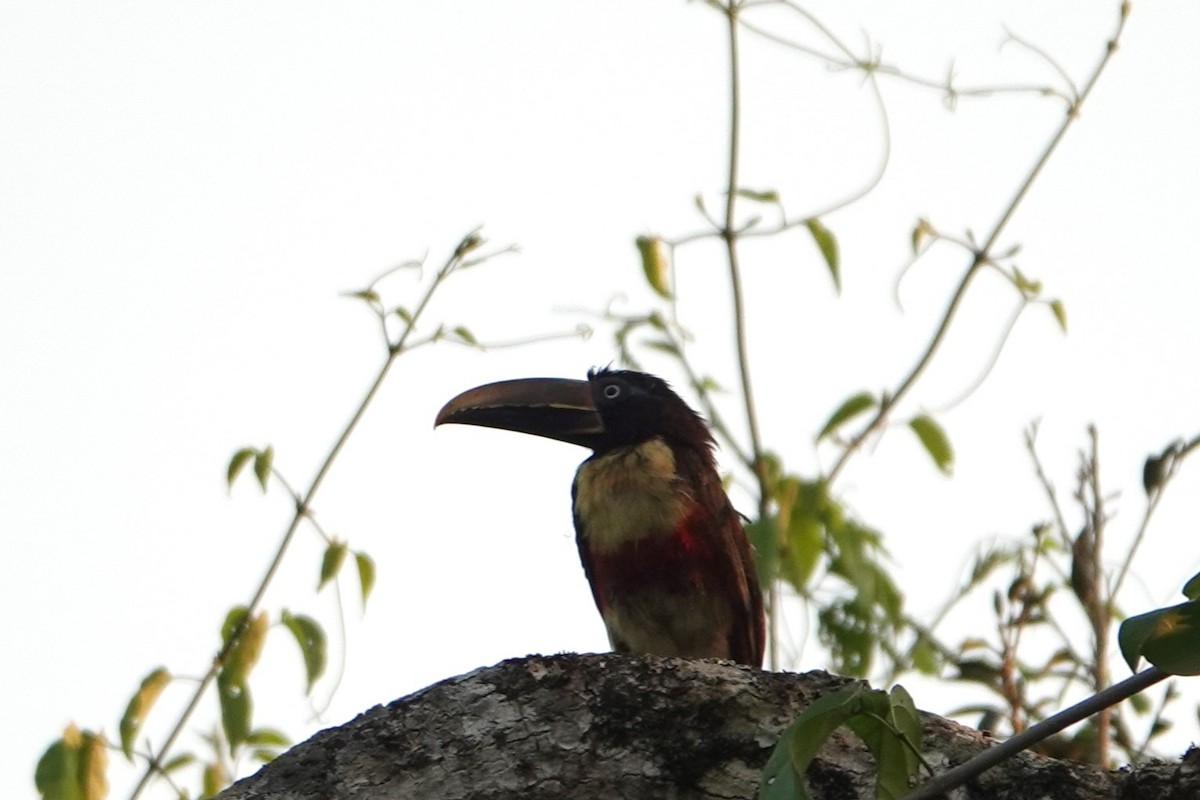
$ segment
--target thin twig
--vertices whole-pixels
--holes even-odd
[[[1150,520],[1160,501],[1169,482],[1174,476],[1184,457],[1200,446],[1200,436],[1196,436],[1185,445],[1177,449],[1171,457],[1171,462],[1159,485],[1151,492],[1138,531],[1110,589],[1110,596],[1114,601],[1126,578],[1134,557],[1145,537]]]
[[[1022,297],[1011,314],[1002,332],[995,342],[992,352],[984,366],[973,380],[953,398],[930,412],[932,414],[941,414],[953,409],[964,402],[982,386],[996,366],[1017,323],[1028,305],[1028,301]]]
[[[745,308],[737,245],[740,232],[735,225],[739,174],[741,107],[741,73],[739,49],[739,0],[732,0],[723,8],[727,18],[730,92],[729,109],[729,140],[725,208],[721,236],[725,243],[733,308],[734,332],[741,390],[749,437],[749,448],[752,459],[752,469],[758,484],[758,519],[765,520],[768,516],[770,495],[750,371]],[[776,629],[778,622],[778,610],[775,604],[775,594],[770,594],[769,667],[778,669],[778,653]]]
[[[845,447],[827,476],[828,481],[831,485],[851,457],[873,433],[881,429],[898,403],[906,396],[938,351],[960,306],[969,286],[981,267],[992,260],[992,250],[1067,132],[1078,117],[1079,109],[1088,98],[1116,49],[1128,15],[1128,3],[1122,3],[1116,30],[1106,47],[1103,55],[1084,86],[1077,100],[1070,105],[1062,122],[1002,212],[982,245],[976,249],[929,343],[916,364],[895,390],[882,399],[873,418]]]
[[[754,471],[754,455],[743,451],[712,400],[708,391],[703,388],[703,384],[684,351],[686,345],[682,338],[668,330],[667,334],[674,344],[679,355],[678,359],[690,384],[699,399],[710,427],[721,437],[726,446],[748,470]]]
[[[137,800],[153,776],[161,771],[162,765],[211,684],[216,678],[229,655],[237,645],[277,572],[293,538],[302,521],[310,515],[312,502],[332,467],[381,387],[397,357],[404,352],[409,338],[435,291],[462,261],[463,256],[482,242],[477,232],[472,232],[459,245],[431,282],[404,330],[395,342],[388,342],[387,356],[359,405],[326,456],[303,496],[298,502],[270,564],[252,595],[238,624],[214,656],[210,667],[200,680],[187,705],[156,754],[152,754],[146,768],[130,796],[130,800]]]
[[[748,31],[766,40],[814,58],[833,68],[845,70],[860,70],[869,74],[883,75],[918,86],[943,91],[947,103],[952,104],[960,97],[987,97],[999,94],[1035,94],[1048,97],[1057,97],[1069,104],[1074,101],[1074,97],[1052,86],[1035,84],[1000,84],[958,88],[953,85],[952,72],[943,80],[933,79],[913,74],[899,67],[884,63],[877,58],[864,59],[858,56],[812,13],[798,4],[781,0],[775,4],[784,6],[802,17],[828,41],[841,55],[836,55],[785,37],[742,19],[741,24]]]
[[[938,775],[908,795],[902,800],[934,800],[969,781],[988,769],[1075,723],[1117,704],[1170,676],[1154,667],[1150,667],[1040,722],[980,753],[966,762]]]
[[[1081,598],[1093,630],[1093,658],[1091,664],[1092,690],[1099,691],[1109,683],[1108,654],[1109,634],[1114,605],[1113,597],[1101,597],[1102,588],[1104,531],[1107,521],[1100,481],[1098,430],[1094,424],[1088,427],[1090,446],[1088,458],[1088,488],[1091,494],[1090,525],[1091,548],[1089,562],[1084,568],[1090,571],[1094,587],[1086,598]],[[1099,711],[1096,727],[1097,734],[1096,751],[1098,765],[1106,767],[1111,743],[1111,707]]]
[[[1065,517],[1057,497],[1056,489],[1046,473],[1036,449],[1036,440],[1039,424],[1034,421],[1026,431],[1025,436],[1025,443],[1035,468],[1035,473],[1046,495],[1055,517],[1055,522],[1063,548],[1066,552],[1070,552],[1072,544],[1069,530],[1065,521]]]
[[[1006,29],[1008,40],[1026,49],[1041,59],[1057,74],[1070,89],[1069,100],[1073,103],[1077,102],[1079,95],[1078,90],[1069,74],[1046,50],[1024,38]]]
[[[730,121],[725,214],[721,235],[725,242],[729,270],[740,383],[750,441],[750,450],[753,460],[753,469],[760,485],[759,500],[759,517],[765,518],[768,511],[769,490],[767,486],[757,414],[750,373],[744,296],[737,247],[739,234],[735,226],[740,150],[741,98],[741,79],[738,34],[738,1],[732,0],[725,10],[728,21],[728,44],[730,64]]]
[[[240,640],[246,626],[253,617],[276,573],[301,522],[308,514],[313,498],[342,448],[385,379],[398,351],[388,355],[363,400],[326,458],[303,498],[297,506],[271,562],[249,602],[239,624],[215,655],[212,664],[199,683],[183,712],[156,755],[152,757],[129,799],[137,800],[153,775],[157,773],[203,697],[210,684],[215,680],[227,657]]]

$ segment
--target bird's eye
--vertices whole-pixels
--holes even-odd
[[[616,384],[608,384],[603,389],[603,396],[607,399],[612,400],[618,398],[621,394],[621,387]]]

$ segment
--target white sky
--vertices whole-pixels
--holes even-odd
[[[650,229],[672,236],[695,230],[694,193],[718,206],[726,135],[723,20],[698,3],[69,3],[8,0],[0,10],[0,522],[5,555],[0,796],[31,796],[34,761],[69,720],[116,735],[116,722],[139,679],[160,663],[185,676],[203,672],[227,606],[246,601],[286,522],[288,502],[278,490],[263,499],[248,481],[226,495],[223,467],[240,445],[272,443],[291,482],[305,485],[382,359],[373,319],[339,292],[357,289],[390,265],[428,253],[431,266],[471,227],[523,251],[451,283],[429,318],[467,324],[485,341],[570,329],[618,293],[645,309],[633,238]],[[886,536],[914,611],[936,607],[979,542],[1022,534],[1048,514],[1022,449],[1022,428],[1040,416],[1045,460],[1062,487],[1070,486],[1088,422],[1100,425],[1105,485],[1121,493],[1111,531],[1117,554],[1144,508],[1139,475],[1145,454],[1196,430],[1200,217],[1200,75],[1193,67],[1200,6],[1137,2],[1119,55],[1004,240],[1024,245],[1018,264],[1066,302],[1071,334],[1062,338],[1043,308],[1027,314],[983,389],[941,418],[960,455],[952,481],[935,474],[904,430],[895,431],[845,475],[841,496]],[[431,430],[434,412],[455,392],[492,379],[537,375],[576,376],[615,357],[606,331],[591,338],[484,354],[448,346],[404,358],[315,504],[324,527],[377,558],[380,584],[362,621],[350,594],[346,676],[322,723],[307,722],[298,655],[279,631],[260,665],[257,720],[300,736],[443,678],[525,653],[607,648],[574,552],[567,487],[582,450],[480,428]],[[799,234],[745,247],[755,375],[766,439],[801,473],[816,470],[812,434],[846,394],[895,384],[925,341],[966,258],[946,247],[918,265],[902,286],[903,313],[890,297],[917,216],[950,232],[987,231],[1062,113],[1056,101],[1026,96],[964,102],[950,114],[935,93],[884,80],[893,155],[883,183],[866,201],[824,220],[841,240],[845,291],[837,301],[811,244]],[[793,214],[819,209],[859,186],[880,160],[881,126],[862,79],[746,37],[745,186],[779,189]],[[1006,26],[1055,55],[1077,81],[1088,73],[1114,24],[1117,3],[814,3],[809,7],[855,48],[871,37],[888,61],[936,78],[954,61],[961,85],[1054,80],[1046,66],[1019,47],[998,48]],[[1189,465],[1164,503],[1125,603],[1132,612],[1176,601],[1179,585],[1200,567],[1195,520],[1200,467]],[[982,279],[949,348],[907,409],[938,409],[973,380],[1014,300],[1001,281]],[[682,308],[704,369],[734,385],[717,248],[700,245],[681,253]],[[313,595],[321,545],[304,533],[266,605],[315,615],[336,631],[330,594]],[[921,707],[944,712],[954,701],[934,684],[914,692]],[[190,689],[179,683],[160,700],[160,722]],[[803,669],[825,665],[813,643],[798,654]],[[1180,707],[1179,750],[1197,733]],[[417,286],[398,279],[392,299],[410,303]]]

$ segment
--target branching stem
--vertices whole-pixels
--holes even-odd
[[[981,753],[968,761],[939,775],[905,797],[904,800],[935,800],[1017,753],[1047,738],[1071,725],[1119,703],[1170,676],[1154,667],[1150,667],[1030,727]]]
[[[729,61],[730,104],[729,141],[725,206],[721,237],[725,244],[729,272],[740,383],[750,442],[751,466],[758,485],[758,519],[765,520],[768,516],[770,495],[750,371],[744,297],[737,246],[740,233],[736,225],[736,203],[739,185],[741,102],[741,77],[739,47],[739,15],[741,0],[730,0],[724,9],[727,20]],[[768,600],[770,629],[767,636],[770,648],[768,663],[772,669],[779,667],[776,628],[778,620],[777,607],[778,593],[771,587]]]
[[[939,350],[972,281],[982,267],[993,259],[992,250],[1062,140],[1078,116],[1079,110],[1087,99],[1117,48],[1128,15],[1128,4],[1122,2],[1117,27],[1104,52],[1078,97],[1068,108],[1061,123],[1024,179],[1001,213],[982,245],[973,250],[971,259],[929,343],[915,365],[894,390],[883,397],[873,418],[847,444],[827,476],[827,481],[832,484],[847,463],[850,457],[862,447],[866,440],[885,425],[895,407],[909,392]]]
[[[434,293],[445,279],[462,263],[465,255],[483,242],[474,231],[466,237],[442,267],[428,287],[404,329],[395,341],[389,341],[385,360],[358,406],[320,466],[306,491],[297,499],[294,513],[286,528],[272,560],[246,606],[246,611],[238,625],[213,657],[212,664],[199,682],[184,710],[157,752],[151,755],[146,768],[130,796],[130,800],[138,799],[154,775],[159,773],[173,747],[210,686],[218,675],[226,659],[237,645],[248,624],[252,620],[281,564],[292,540],[302,521],[309,516],[314,498],[341,452],[379,391],[396,359],[405,351],[411,335]]]

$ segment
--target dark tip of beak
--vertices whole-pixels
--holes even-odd
[[[435,426],[446,423],[467,424],[514,431],[550,438],[594,449],[604,432],[603,422],[593,403],[590,384],[585,381],[551,378],[532,378],[497,382],[467,390],[449,401],[437,414]]]

